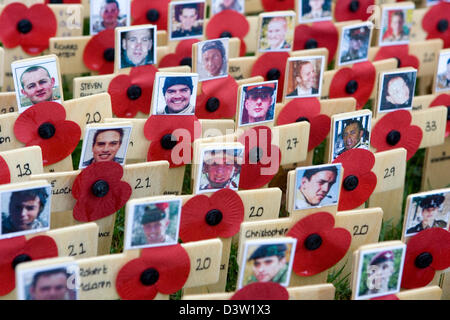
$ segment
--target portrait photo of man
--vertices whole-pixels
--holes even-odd
[[[239,125],[250,125],[274,120],[274,111],[277,94],[277,81],[271,81],[257,84],[253,84],[242,87],[240,109],[240,118]]]
[[[333,153],[333,160],[340,155],[349,150],[359,148],[368,150],[370,143],[370,128],[371,114],[367,114],[367,115],[359,117],[340,120],[335,122],[334,142]]]
[[[212,40],[199,43],[197,53],[197,71],[199,75],[199,81],[201,81],[225,77],[228,75],[228,38],[224,38],[222,39]]]
[[[156,62],[156,26],[150,26],[143,28],[139,27],[125,30],[120,32],[120,39],[121,39],[119,48],[120,52],[120,68],[127,68],[155,64]]]
[[[296,181],[294,203],[294,210],[298,210],[333,205],[337,205],[339,198],[339,184],[335,182],[340,181],[341,169],[341,165],[322,165],[320,166],[313,166],[296,169]]]
[[[130,22],[130,1],[124,0],[91,0],[90,5],[90,16],[91,26],[90,34],[94,35],[102,31],[109,29],[114,29],[117,27],[129,26]]]
[[[170,5],[171,18],[170,20],[171,24],[170,31],[170,39],[175,40],[193,38],[199,38],[203,36],[204,13],[205,3],[204,1],[197,1],[195,2],[171,2]]]
[[[79,168],[84,168],[94,163],[98,162],[113,161],[123,165],[125,164],[126,154],[130,136],[131,134],[131,126],[126,127],[96,128],[87,128],[83,142],[82,153],[80,160],[80,164]]]
[[[403,8],[399,8],[391,9],[387,9],[383,10],[382,21],[382,29],[380,34],[379,46],[387,45],[406,44],[410,41],[410,34],[412,23],[412,13],[414,8]]]
[[[221,189],[228,188],[238,191],[241,168],[243,162],[244,148],[241,148],[215,149],[203,150],[201,165],[199,170],[198,185],[198,193],[213,192]]]
[[[287,93],[286,98],[307,97],[320,96],[321,91],[322,79],[324,64],[324,57],[310,57],[306,58],[288,58],[288,81],[286,91]]]
[[[155,78],[155,84],[159,85],[156,89],[157,91],[156,106],[153,106],[152,114],[163,115],[195,115],[195,108],[199,75],[197,74],[175,75],[157,74]]]
[[[259,51],[264,52],[289,51],[292,49],[293,39],[293,33],[294,29],[293,27],[294,15],[277,15],[275,16],[261,16],[262,19],[259,46]]]
[[[212,15],[213,15],[225,10],[233,10],[238,12],[242,14],[244,14],[244,10],[245,0],[212,0],[211,11],[212,9]]]
[[[441,53],[439,57],[438,68],[437,73],[437,77],[435,82],[436,84],[435,88],[436,92],[443,91],[450,91],[450,52],[445,52],[447,53]]]
[[[332,20],[331,5],[331,0],[298,0],[299,16],[299,22],[304,23],[317,21]]]
[[[2,213],[1,222],[2,228],[1,235],[14,234],[23,234],[39,232],[50,228],[50,202],[51,186],[37,188],[13,191],[6,191],[1,193]]]
[[[407,236],[411,236],[423,230],[431,228],[439,228],[448,229],[448,220],[449,208],[445,207],[444,204],[447,193],[439,193],[437,194],[430,194],[426,196],[421,196],[413,197],[410,203],[412,204],[408,212],[408,223],[405,235]]]
[[[366,61],[368,58],[368,50],[370,46],[371,32],[372,28],[371,25],[363,24],[363,25],[344,27],[342,31],[342,35],[340,51],[340,55],[339,64],[342,65],[359,62]]]
[[[413,71],[382,73],[380,74],[381,80],[380,86],[382,89],[380,93],[379,104],[378,112],[386,112],[401,109],[412,109],[412,103],[416,82],[417,70],[411,70]]]

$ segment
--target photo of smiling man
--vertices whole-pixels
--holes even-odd
[[[260,19],[259,52],[291,51],[293,44],[294,24],[295,14],[293,11],[291,14],[285,15],[261,15]]]

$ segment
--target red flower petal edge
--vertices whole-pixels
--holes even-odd
[[[102,31],[91,37],[86,46],[83,53],[83,60],[86,67],[91,70],[99,72],[99,74],[106,74],[113,73],[114,69],[114,60],[115,34],[113,29],[107,29]]]
[[[209,197],[205,195],[197,195],[190,199],[183,205],[182,210],[180,226],[180,239],[184,242],[197,241],[216,238],[218,237],[225,238],[229,238],[237,233],[244,218],[244,205],[239,195],[233,190],[226,188],[217,191]]]
[[[447,121],[446,128],[445,137],[448,137],[450,134],[450,122],[449,118],[450,114],[450,94],[440,94],[430,103],[430,107],[441,106],[446,106],[447,108]]]
[[[405,45],[387,46],[380,47],[375,56],[374,61],[384,60],[390,58],[396,58],[398,62],[398,68],[407,67],[412,67],[418,69],[420,64],[419,59],[413,55],[409,55],[409,45]]]
[[[171,294],[181,289],[188,278],[190,271],[190,259],[188,254],[182,246],[178,244],[177,245],[160,247],[148,248],[141,250],[141,256],[128,262],[119,270],[116,280],[116,289],[120,297],[127,300],[152,300],[158,293],[167,294]]]
[[[167,30],[167,26],[168,8],[170,0],[154,0],[150,1],[146,0],[132,0],[131,3],[131,15],[133,20],[132,25],[152,24],[157,26],[157,30]]]
[[[201,40],[195,39],[185,39],[187,40],[182,40],[178,43],[174,53],[167,54],[162,58],[158,64],[159,68],[171,67],[183,65],[187,65],[191,66],[192,65],[191,61],[192,57],[192,45]]]
[[[319,212],[314,214],[307,216],[299,221],[288,231],[287,236],[292,237],[297,239],[297,243],[293,265],[293,271],[300,276],[311,276],[317,274],[326,270],[333,266],[343,258],[347,252],[350,246],[352,238],[350,232],[343,228],[335,228],[335,219],[329,212]]]
[[[7,184],[11,182],[11,178],[9,169],[8,165],[4,159],[4,158],[0,156],[0,185],[3,184]]]
[[[273,282],[256,282],[249,284],[234,293],[230,300],[289,300],[289,294],[286,288],[277,283]]]
[[[337,0],[336,2],[334,14],[335,19],[337,22],[353,20],[359,20],[366,21],[370,16],[373,12],[373,10],[371,11],[369,7],[374,5],[374,0],[359,0],[356,2],[357,6],[353,4],[355,2],[352,0]]]
[[[263,7],[265,12],[272,11],[277,11],[294,10],[295,6],[294,0],[280,0],[276,1],[272,0],[261,0],[261,3]]]
[[[338,42],[339,33],[334,23],[330,21],[320,21],[318,22],[313,22],[311,25],[301,24],[296,27],[294,33],[294,50],[313,49],[323,47],[327,48],[329,53],[328,60],[331,61],[334,59],[336,53]]]
[[[130,186],[127,182],[121,181],[123,174],[123,169],[121,165],[113,161],[107,161],[105,162],[97,162],[90,165],[81,171],[74,181],[72,188],[72,195],[77,201],[73,210],[73,216],[78,221],[86,222],[95,221],[110,215],[114,213],[124,206],[131,196],[132,190]]]
[[[429,8],[427,12],[424,16],[422,20],[422,27],[425,32],[427,32],[427,39],[432,39],[439,38],[444,41],[444,48],[450,48],[450,29],[448,26],[450,22],[449,11],[450,13],[450,3],[445,1],[440,1],[439,3]]]

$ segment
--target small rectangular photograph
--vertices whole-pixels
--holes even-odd
[[[382,113],[401,109],[412,110],[412,102],[414,95],[417,74],[417,70],[407,70],[409,71],[395,72],[381,72],[380,75],[379,95],[378,100],[377,112]]]
[[[294,98],[315,97],[320,97],[322,86],[322,81],[325,65],[325,56],[308,56],[306,57],[294,57],[288,58],[286,69],[286,86],[284,91],[288,99]]]
[[[1,217],[1,232],[0,239],[13,237],[50,230],[51,202],[52,189],[50,184],[44,186],[3,191],[0,193]]]
[[[343,65],[366,61],[368,60],[368,54],[371,41],[371,36],[373,25],[369,22],[360,24],[347,26],[342,28],[339,52],[338,65]]]
[[[152,25],[141,25],[137,26],[118,28],[116,34],[116,56],[121,58],[118,59],[119,65],[119,69],[148,65],[152,65],[157,63],[156,51],[157,43],[157,33],[156,26]]]
[[[276,80],[263,82],[247,84],[240,87],[239,118],[238,125],[240,126],[253,125],[273,121],[276,101],[277,97],[278,81]]]
[[[245,243],[244,252],[242,256],[242,261],[240,261],[240,271],[238,283],[238,289],[255,282],[274,282],[286,287],[289,285],[295,253],[297,239],[293,238],[274,238],[265,240],[247,240]]]
[[[359,148],[369,150],[370,142],[370,134],[372,113],[367,114],[355,117],[346,118],[335,120],[334,125],[334,130],[332,133],[332,161],[347,150]]]
[[[413,16],[414,6],[400,6],[395,8],[391,7],[385,7],[382,9],[381,28],[379,38],[379,46],[386,46],[404,44],[408,44],[410,40],[410,35],[413,22]]]
[[[179,40],[197,38],[203,38],[205,18],[205,1],[177,1],[169,3],[169,18],[168,31],[170,40]]]
[[[196,193],[201,193],[214,192],[225,188],[229,188],[236,191],[238,190],[240,177],[241,167],[244,161],[244,146],[240,147],[218,147],[209,147],[202,150],[197,180]]]
[[[52,56],[42,57],[42,58],[25,61],[16,61],[10,64],[13,76],[18,112],[21,113],[33,105],[45,101],[52,101],[62,103],[63,97],[62,87],[57,58]]]
[[[125,164],[127,151],[131,134],[132,126],[126,126],[96,127],[91,127],[87,126],[85,132],[82,148],[82,153],[80,158],[79,169],[85,168],[91,164],[97,162],[114,161],[122,165]]]
[[[18,299],[21,300],[78,300],[80,279],[79,270],[79,265],[75,262],[65,262],[67,263],[54,264],[50,264],[44,267],[19,270],[16,274],[17,291]]]
[[[298,23],[308,23],[312,22],[321,21],[332,20],[332,0],[297,0],[298,2],[297,7],[298,5]]]
[[[197,73],[176,74],[164,73],[157,73],[155,77],[153,93],[154,104],[152,107],[152,115],[195,115],[195,110],[199,77]]]
[[[405,237],[410,237],[423,230],[431,228],[440,228],[448,230],[449,217],[450,211],[450,189],[445,189],[443,190],[416,194],[408,197],[407,204],[406,222],[404,230]]]
[[[221,11],[228,10],[233,10],[243,14],[245,13],[245,0],[211,0],[211,11],[212,15],[214,15],[221,12]]]
[[[337,205],[339,200],[340,186],[339,181],[340,183],[342,172],[342,165],[338,163],[303,167],[299,167],[295,169],[295,179],[294,202],[294,210],[300,210],[321,207]]]
[[[365,250],[360,253],[360,258],[358,262],[357,289],[355,295],[355,300],[368,299],[386,295],[398,293],[400,290],[404,261],[405,258],[406,244],[389,247],[387,246],[380,248]]]
[[[438,62],[437,71],[437,76],[435,80],[435,91],[438,92],[446,91],[450,91],[450,51],[448,51],[440,53]]]
[[[138,203],[134,203],[127,208],[127,221],[125,239],[125,249],[131,249],[152,247],[174,245],[178,243],[180,220],[182,203],[181,199],[172,199],[172,200]]]
[[[120,27],[129,26],[131,17],[130,10],[130,0],[90,0],[90,35],[94,35],[102,31],[109,29],[115,29],[116,27]]]
[[[196,71],[199,75],[199,81],[202,81],[227,77],[228,75],[228,60],[229,38],[223,38],[217,39],[204,41],[197,44],[197,52]]]
[[[293,46],[294,33],[295,23],[295,11],[288,14],[260,14],[260,20],[258,44],[258,52],[264,52],[292,51]]]

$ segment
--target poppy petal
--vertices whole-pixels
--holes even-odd
[[[155,297],[157,293],[157,289],[154,285],[150,286],[144,286],[140,279],[142,272],[146,270],[149,266],[142,258],[137,258],[130,261],[123,266],[119,271],[117,275],[116,282],[116,289],[118,294],[121,298],[125,300],[151,300]]]
[[[7,184],[11,182],[11,177],[8,165],[7,164],[3,157],[0,156],[0,185],[3,184]]]
[[[270,0],[261,0],[261,3],[263,7],[265,12],[273,11],[277,11],[294,10],[295,6],[294,0],[280,0],[276,1]]]
[[[113,29],[106,29],[93,36],[87,43],[83,53],[83,59],[85,66],[89,69],[93,71],[97,71],[101,74],[112,73],[114,66],[114,61],[107,61],[105,58],[105,51],[110,49],[114,49],[115,45],[114,38],[115,34]],[[107,71],[111,70],[111,72]]]
[[[20,236],[12,238],[0,240],[0,296],[4,296],[13,290],[15,286],[15,273],[12,264],[13,261],[16,256],[22,253],[26,240],[24,236]]]
[[[21,33],[17,29],[17,25],[20,20],[24,18],[24,13],[29,9],[23,4],[18,2],[14,2],[4,7],[0,16],[0,40],[6,48],[14,48],[20,44],[21,40]]]
[[[167,30],[167,26],[168,8],[170,0],[154,0],[150,1],[146,0],[135,0],[131,2],[131,15],[133,19],[133,25],[149,24],[153,24],[157,26],[157,30]],[[154,10],[153,15],[148,13],[150,10]],[[151,21],[147,18],[148,15],[152,17]]]
[[[445,21],[448,27],[449,21],[450,20],[448,14],[450,11],[450,3],[445,1],[441,1],[435,5],[430,7],[427,12],[422,19],[422,27],[427,33],[427,39],[432,39],[439,38],[444,41],[444,48],[450,48],[450,28],[439,28],[440,21]]]
[[[359,0],[355,3],[359,4],[356,6],[352,5],[353,0],[337,0],[334,11],[334,16],[337,22],[355,20],[359,20],[366,21],[370,16],[374,12],[369,9],[375,4],[374,0]]]
[[[289,300],[289,294],[286,288],[277,283],[273,282],[255,282],[247,285],[234,293],[230,300]]]
[[[420,62],[417,57],[413,55],[409,55],[409,45],[398,45],[396,46],[384,46],[379,49],[373,60],[376,61],[382,60],[390,58],[396,58],[399,63],[398,67],[412,67],[418,70]]]
[[[295,28],[294,35],[294,50],[301,50],[318,48],[323,47],[327,48],[329,53],[328,60],[331,61],[333,60],[336,53],[338,42],[338,37],[339,33],[335,25],[332,21],[321,21],[319,22],[314,22],[310,25],[300,24]]]
[[[238,85],[234,78],[230,76],[228,77],[206,81],[202,83],[202,93],[197,96],[196,116],[200,119],[209,119],[234,118],[236,111],[236,103],[237,99]],[[217,109],[209,109],[208,102],[212,98],[216,98],[219,105]]]
[[[249,30],[250,26],[245,16],[238,12],[233,10],[224,10],[212,16],[212,17],[206,27],[205,34],[208,39],[214,39],[221,38],[223,33],[226,32],[230,33],[232,37],[236,37],[241,39],[241,42],[243,42],[242,40],[247,34]]]

